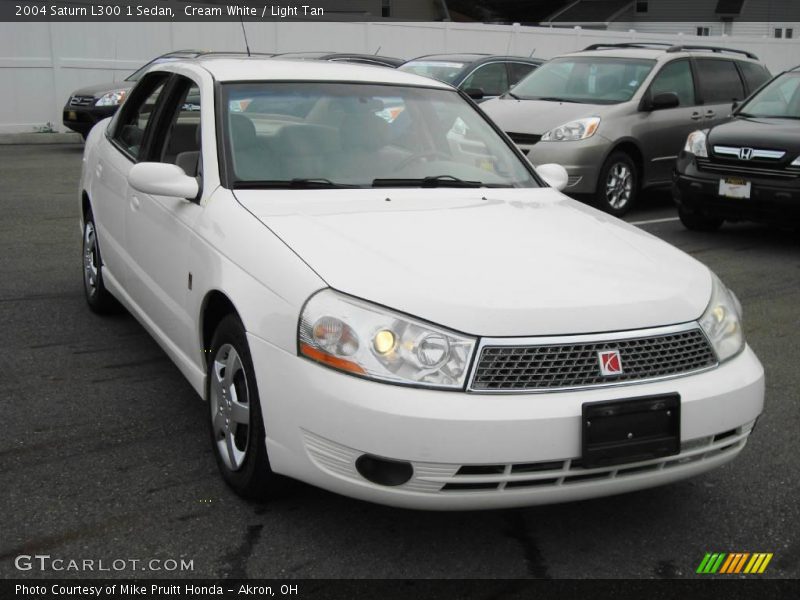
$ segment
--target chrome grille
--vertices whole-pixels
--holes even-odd
[[[88,106],[92,105],[95,100],[93,96],[82,96],[76,95],[71,97],[70,102],[70,106]]]
[[[715,366],[717,361],[711,346],[700,329],[693,328],[666,334],[582,342],[533,345],[485,345],[480,354],[470,388],[476,391],[541,391],[578,388],[623,383],[680,375]],[[598,353],[604,350],[617,350],[620,355],[623,374],[604,377],[600,371]]]
[[[705,158],[696,158],[697,166],[699,170],[727,175],[750,176],[762,177],[797,178],[800,174],[800,169],[794,168],[784,168],[782,164],[771,161],[737,161],[723,162],[715,161]]]

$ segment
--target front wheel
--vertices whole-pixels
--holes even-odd
[[[619,151],[613,153],[608,157],[600,171],[595,198],[597,204],[600,209],[615,216],[621,216],[628,212],[635,202],[638,189],[638,172],[635,164],[629,155],[624,152]]]
[[[114,312],[120,308],[116,300],[105,287],[102,270],[102,261],[96,228],[91,210],[87,210],[84,220],[82,243],[83,286],[86,299],[90,309],[94,312],[100,314],[106,314]]]
[[[683,208],[679,208],[678,212],[680,220],[685,227],[692,231],[709,232],[718,230],[722,225],[724,221],[722,218],[709,216],[702,213],[690,211]]]
[[[265,430],[253,365],[246,339],[244,328],[236,316],[230,315],[222,320],[213,337],[207,371],[207,395],[209,407],[211,439],[217,464],[224,479],[235,492],[245,498],[263,500],[274,495],[283,488],[283,480],[271,470],[265,443]]]

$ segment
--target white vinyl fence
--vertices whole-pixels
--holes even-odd
[[[50,127],[62,131],[61,110],[71,91],[82,86],[120,80],[153,57],[171,50],[190,49],[244,51],[244,45],[240,22],[195,23],[178,22],[128,23],[14,23],[2,22],[0,26],[0,89],[3,93],[0,105],[0,133],[30,132]],[[428,53],[453,52],[483,52],[548,58],[600,42],[651,41],[710,44],[748,50],[758,55],[774,73],[800,64],[800,40],[742,37],[696,37],[692,35],[602,31],[585,29],[567,29],[441,22],[408,23],[384,22],[283,22],[245,23],[252,52],[283,52],[309,50],[363,52],[410,58]],[[694,28],[688,23],[687,32]]]

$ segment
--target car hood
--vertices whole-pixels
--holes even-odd
[[[71,96],[89,96],[98,97],[108,92],[124,89],[128,90],[132,89],[136,82],[122,81],[112,82],[90,86],[89,86],[75,90],[71,93]]]
[[[577,103],[534,100],[517,100],[510,97],[504,97],[490,100],[481,104],[481,109],[488,114],[490,118],[496,122],[503,131],[540,135],[551,129],[574,119],[593,116],[600,116],[606,111],[607,107],[598,105]]]
[[[550,188],[533,189],[435,190],[412,189],[392,190],[359,189],[314,191],[313,201],[307,191],[241,190],[234,192],[240,203],[299,255],[332,288],[466,333],[485,336],[534,336],[626,330],[686,322],[699,318],[708,304],[712,282],[707,268],[686,254],[639,229],[568,198]]]
[[[721,145],[725,146],[758,148],[763,149],[783,150],[787,152],[785,160],[792,161],[800,152],[800,121],[793,119],[769,118],[748,118],[740,117],[712,128],[708,134],[709,146]]]

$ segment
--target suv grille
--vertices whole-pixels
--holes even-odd
[[[70,106],[88,106],[93,104],[95,100],[93,96],[80,96],[76,95],[71,97],[70,102],[69,101]]]
[[[698,170],[728,175],[751,176],[773,178],[797,178],[800,174],[800,168],[787,165],[788,161],[784,159],[786,152],[782,150],[774,150],[756,149],[722,146],[714,146],[712,155],[708,158],[696,157]],[[752,157],[747,160],[740,159],[738,155],[741,150],[750,151]]]
[[[716,356],[702,331],[696,328],[675,333],[635,338],[553,345],[507,346],[484,346],[480,355],[470,389],[484,391],[539,391],[576,388],[619,383],[630,383],[647,379],[681,375],[717,365]],[[598,353],[604,350],[618,350],[621,359],[622,375],[604,376],[600,373]]]

